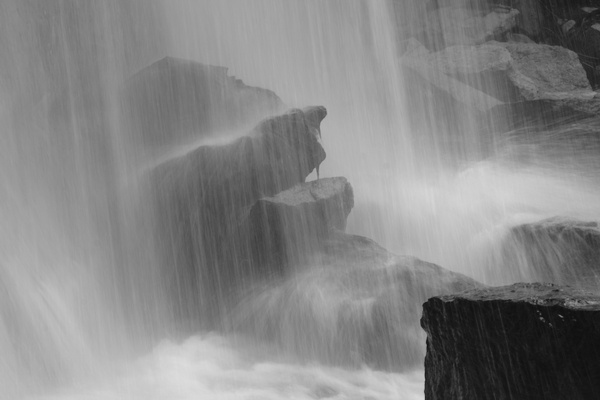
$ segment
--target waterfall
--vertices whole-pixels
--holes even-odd
[[[423,82],[423,73],[406,61],[426,7],[422,1],[352,0],[7,0],[0,5],[0,122],[0,219],[0,398],[78,399],[83,398],[330,398],[422,398],[423,370],[411,364],[393,371],[381,370],[345,350],[335,328],[353,294],[367,288],[339,282],[347,275],[317,267],[274,280],[247,283],[242,305],[228,310],[229,292],[216,293],[214,303],[198,301],[190,292],[226,284],[190,282],[204,273],[172,279],[181,285],[177,294],[164,277],[176,274],[178,260],[211,253],[208,248],[180,255],[156,208],[158,188],[148,188],[152,171],[204,145],[230,144],[268,115],[268,105],[235,121],[208,107],[202,110],[218,121],[204,132],[172,140],[167,131],[153,148],[139,138],[146,133],[133,122],[126,94],[138,72],[155,63],[201,63],[222,79],[216,87],[259,87],[273,91],[274,110],[320,105],[328,107],[318,136],[328,155],[320,168],[320,177],[345,176],[354,188],[354,206],[346,231],[372,239],[395,254],[409,254],[491,285],[541,279],[533,265],[542,259],[557,268],[560,253],[530,260],[521,244],[502,242],[513,226],[556,216],[592,221],[600,219],[598,163],[593,152],[561,137],[565,130],[547,131],[544,140],[513,132],[494,139],[475,111],[454,108]],[[229,317],[227,328],[251,319],[255,326],[274,316],[286,321],[282,343],[268,343],[212,323],[214,319]],[[425,348],[419,328],[406,331],[407,354],[414,358]],[[418,314],[421,305],[409,302],[397,315]],[[197,228],[190,219],[169,224],[183,230]],[[469,91],[462,93],[464,103],[475,104],[481,99]],[[196,119],[179,121],[182,130],[193,130]],[[162,125],[160,109],[149,124]],[[366,287],[376,281],[362,270]],[[181,108],[166,92],[164,102]],[[202,198],[190,189],[188,202]],[[371,300],[354,304],[367,309]],[[266,321],[256,335],[268,331]],[[164,247],[174,253],[164,257]]]

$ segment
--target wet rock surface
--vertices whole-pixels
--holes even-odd
[[[530,284],[521,283],[509,286],[475,289],[456,294],[431,298],[424,305],[421,323],[427,334],[427,355],[425,359],[426,386],[425,393],[427,400],[440,399],[595,399],[600,390],[600,297],[583,291],[557,285],[536,283]]]
[[[248,277],[259,273],[250,256],[252,242],[250,233],[242,227],[243,216],[256,201],[265,196],[271,196],[302,182],[325,158],[325,152],[320,143],[319,123],[326,114],[325,107],[315,107],[304,110],[292,110],[285,114],[262,121],[250,134],[225,145],[217,146],[202,146],[184,155],[164,162],[150,172],[151,191],[156,200],[156,213],[161,234],[157,239],[157,248],[169,273],[168,285],[180,293],[199,293],[198,284],[204,288],[203,301],[208,301],[201,308],[218,309],[221,300],[218,296],[228,297],[229,290]],[[188,312],[196,315],[197,303],[186,301]]]
[[[543,98],[550,94],[559,92],[590,91],[591,87],[579,60],[577,54],[563,47],[529,43],[516,43],[488,42],[479,46],[453,46],[433,54],[431,60],[436,66],[449,75],[458,77],[473,84],[486,78],[500,78],[499,86],[508,83],[514,87],[516,93],[491,93],[505,101],[532,100]],[[490,76],[495,73],[499,76]]]
[[[248,230],[255,240],[254,246],[256,262],[264,265],[271,264],[287,265],[305,259],[315,251],[321,248],[323,242],[329,235],[332,229],[345,230],[347,218],[354,204],[354,199],[352,187],[344,177],[326,178],[310,182],[299,184],[272,197],[263,198],[257,201],[250,210],[247,222],[249,226]]]
[[[599,116],[600,110],[600,98],[594,90],[600,82],[596,42],[600,35],[600,10],[585,0],[572,2],[543,2],[524,0],[505,2],[493,2],[485,0],[465,0],[453,2],[427,2],[413,8],[410,22],[397,15],[400,36],[411,38],[401,43],[402,65],[410,59],[408,86],[416,79],[426,83],[422,88],[423,96],[432,99],[426,107],[439,114],[436,102],[443,103],[455,109],[447,113],[458,115],[469,113],[482,122],[478,130],[488,136],[491,143],[505,132],[526,127],[546,127],[583,118]],[[452,126],[451,131],[468,131],[469,127],[447,120],[441,126]],[[434,91],[427,90],[427,85],[435,87]],[[409,87],[411,94],[420,92]]]
[[[600,230],[596,221],[587,222],[566,218],[555,217],[537,222],[520,225],[512,228],[503,242],[506,264],[519,266],[519,260],[510,257],[514,254],[518,257],[525,256],[527,265],[533,268],[532,272],[539,280],[577,287],[600,293]]]
[[[245,85],[241,80],[229,75],[226,67],[207,65],[188,60],[171,57],[165,57],[138,72],[127,81],[124,95],[124,104],[131,122],[136,142],[151,147],[170,145],[187,141],[194,138],[209,136],[217,131],[237,128],[283,111],[284,105],[280,98],[270,90]]]
[[[294,265],[285,278],[265,285],[260,295],[241,300],[231,319],[234,329],[248,333],[255,337],[279,344],[283,350],[311,360],[318,360],[325,363],[358,367],[363,364],[382,369],[399,371],[418,367],[423,361],[425,335],[419,325],[422,303],[431,296],[483,286],[470,278],[413,257],[394,255],[368,238],[333,231],[322,243],[322,248],[314,253],[304,264]]]

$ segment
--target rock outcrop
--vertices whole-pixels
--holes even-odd
[[[228,75],[227,68],[207,65],[187,60],[170,57],[165,57],[140,71],[128,80],[124,95],[124,105],[137,145],[143,144],[147,147],[165,146],[185,142],[195,138],[209,136],[215,131],[235,129],[283,111],[283,104],[279,97],[269,90],[245,85],[242,81]]]
[[[320,248],[303,264],[294,266],[286,278],[280,281],[271,281],[261,290],[252,291],[259,294],[242,299],[230,320],[232,328],[246,332],[262,340],[278,343],[284,351],[292,352],[298,356],[327,363],[358,366],[362,364],[390,370],[412,369],[423,361],[425,335],[419,325],[422,303],[432,296],[482,286],[475,281],[463,275],[451,272],[433,264],[411,257],[392,254],[368,238],[333,231],[322,243]]]
[[[488,121],[480,127],[479,131],[504,132],[527,126],[539,126],[546,127],[550,124],[563,123],[570,120],[597,116],[600,112],[600,96],[591,87],[577,54],[563,47],[521,42],[500,42],[492,41],[476,46],[453,46],[431,53],[411,39],[401,60],[408,83],[421,80],[421,92],[427,91],[431,85],[440,93],[428,97],[435,99],[426,107],[430,108],[438,102],[457,109],[451,114],[462,115],[473,114],[472,120]],[[459,120],[454,126],[454,130],[463,130]],[[410,90],[416,94],[420,91]]]
[[[231,290],[259,272],[260,267],[252,262],[252,242],[250,232],[243,229],[243,218],[256,201],[266,196],[272,196],[302,182],[325,158],[325,152],[320,143],[319,123],[326,114],[325,107],[313,107],[303,110],[293,110],[285,114],[264,120],[248,135],[222,146],[202,146],[184,155],[167,161],[154,168],[150,173],[152,195],[156,200],[156,217],[160,226],[155,230],[161,234],[157,239],[157,247],[167,271],[169,288],[179,294],[202,293],[201,300],[207,304],[199,304],[189,299],[183,299],[181,312],[196,315],[201,310],[218,309]]]
[[[537,280],[592,290],[596,292],[600,290],[600,230],[597,222],[586,222],[564,218],[552,218],[537,222],[519,225],[510,230],[502,242],[503,258],[507,266],[518,268],[528,268]]]
[[[332,229],[345,230],[347,218],[354,204],[353,189],[344,177],[322,179],[297,185],[274,196],[260,199],[251,208],[247,222],[249,231],[255,241],[254,249],[257,262],[264,265],[276,264],[283,266],[301,262],[321,248],[323,243],[329,235]]]
[[[593,92],[577,54],[563,47],[528,43],[511,43],[489,42],[479,46],[454,46],[432,54],[428,58],[429,62],[444,73],[508,104],[518,103],[520,108],[526,107],[522,103],[535,102],[546,107],[552,113],[564,116],[576,113],[585,116],[596,116],[600,110],[600,96]],[[497,105],[498,110],[507,110],[506,105]],[[510,114],[504,114],[502,118],[510,117]]]
[[[498,399],[589,400],[597,398],[600,388],[600,297],[570,288],[547,284],[521,284],[503,287],[475,289],[456,294],[431,298],[424,305],[421,323],[427,334],[427,355],[425,361],[425,400],[457,399],[470,400]]]
[[[592,90],[576,53],[559,46],[553,46],[530,43],[517,43],[489,42],[478,46],[453,46],[432,54],[429,59],[431,63],[448,75],[455,77],[474,86],[480,86],[481,90],[504,101],[511,102],[522,100],[535,100],[548,97],[556,93],[586,91]],[[490,88],[482,85],[487,81],[494,80],[500,88],[508,86],[509,90],[501,91],[497,88]]]

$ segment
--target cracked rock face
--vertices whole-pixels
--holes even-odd
[[[444,399],[595,399],[600,390],[600,296],[563,286],[537,283],[530,284],[520,283],[510,286],[475,289],[456,294],[431,298],[424,304],[421,324],[427,333],[427,353],[425,361],[426,387],[426,400]]]

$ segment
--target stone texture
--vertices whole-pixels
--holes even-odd
[[[165,57],[138,72],[127,81],[124,93],[124,108],[127,113],[136,144],[143,144],[150,147],[171,145],[188,141],[195,138],[208,136],[219,130],[228,130],[255,123],[265,117],[283,111],[283,104],[279,97],[269,90],[247,86],[240,80],[228,75],[227,68],[202,64],[197,62],[170,57]]]
[[[445,399],[480,400],[528,399],[561,400],[596,399],[600,390],[600,297],[570,288],[547,284],[527,284],[519,283],[511,286],[475,289],[452,295],[431,298],[424,305],[421,323],[427,334],[427,355],[425,361],[425,400]]]
[[[584,70],[575,53],[562,47],[527,43],[511,43],[490,42],[477,46],[453,46],[436,53],[432,53],[424,59],[435,68],[444,74],[500,101],[490,106],[481,121],[485,121],[481,130],[489,130],[493,132],[502,132],[519,128],[525,126],[532,121],[545,126],[570,119],[596,116],[600,111],[600,97],[596,92],[592,91]]]
[[[354,204],[353,189],[344,177],[322,179],[297,185],[272,197],[262,198],[253,205],[247,222],[250,226],[248,230],[254,236],[257,262],[263,264],[271,264],[275,263],[281,266],[299,262],[312,254],[316,250],[320,249],[322,243],[328,236],[332,229],[344,230],[346,226],[346,220]]]
[[[419,324],[422,303],[430,296],[482,286],[475,281],[463,275],[446,270],[436,265],[411,257],[392,254],[368,238],[333,231],[321,244],[321,248],[302,264],[293,266],[285,279],[272,282],[265,286],[260,296],[251,299],[242,298],[231,322],[233,328],[266,341],[279,344],[283,349],[310,360],[318,360],[323,363],[358,367],[364,364],[388,370],[404,370],[414,368],[423,362],[425,335]]]
[[[535,279],[559,284],[563,284],[595,291],[600,291],[600,230],[596,221],[587,222],[557,217],[532,223],[519,225],[511,229],[503,240],[502,245],[505,263],[511,267],[517,268],[524,263],[532,269]]]
[[[180,312],[193,315],[208,309],[216,311],[232,288],[257,274],[261,266],[252,263],[250,234],[242,228],[243,217],[255,202],[265,196],[271,196],[302,182],[326,157],[320,142],[319,123],[326,114],[325,107],[313,107],[305,110],[292,110],[285,114],[262,121],[251,133],[228,144],[217,146],[201,146],[186,154],[164,162],[150,172],[150,191],[155,200],[158,224],[156,248],[167,270],[166,284],[179,295],[202,292],[201,299],[183,299]]]

